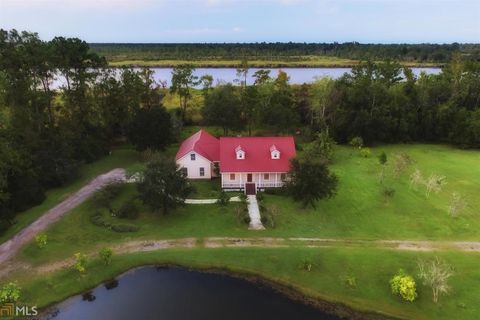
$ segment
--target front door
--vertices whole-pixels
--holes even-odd
[[[247,174],[247,182],[252,182],[253,178],[251,173]]]
[[[248,181],[245,185],[245,193],[248,195],[255,195],[256,193],[256,187],[255,183],[248,183]]]

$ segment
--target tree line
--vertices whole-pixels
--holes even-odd
[[[172,73],[172,86],[168,90],[155,82],[152,70],[123,68],[119,70],[107,68],[105,58],[91,51],[89,45],[80,39],[57,37],[49,41],[42,41],[36,33],[0,30],[0,232],[15,222],[16,214],[43,201],[48,188],[61,186],[76,178],[81,165],[95,160],[109,153],[113,145],[129,141],[140,151],[150,149],[161,150],[176,139],[183,124],[215,125],[223,128],[223,134],[293,134],[308,139],[317,139],[319,131],[326,142],[332,137],[339,143],[349,142],[353,137],[362,137],[366,144],[381,142],[419,142],[448,143],[464,147],[480,148],[480,63],[455,54],[440,74],[415,76],[410,69],[390,61],[380,63],[366,62],[354,67],[351,72],[336,80],[324,78],[308,84],[290,85],[288,74],[282,71],[275,75],[266,70],[259,70],[254,73],[255,83],[247,86],[245,80],[250,73],[248,62],[243,59],[237,71],[238,83],[213,86],[212,76],[195,77],[193,65],[177,66]],[[201,120],[197,124],[190,118],[192,94],[202,95]],[[167,111],[161,102],[168,91],[180,97],[178,108]],[[66,82],[59,88],[54,88],[53,81],[61,76]]]
[[[284,43],[263,43],[170,43],[148,44],[116,43],[90,43],[91,51],[106,57],[109,61],[138,60],[214,60],[222,59],[227,60],[240,60],[244,58],[262,60],[273,60],[300,61],[305,56],[329,56],[357,60],[396,60],[408,62],[420,62],[445,63],[449,61],[455,53],[460,53],[470,60],[480,61],[480,44],[459,43],[443,44],[364,44],[356,42],[336,43],[296,43],[292,42]]]

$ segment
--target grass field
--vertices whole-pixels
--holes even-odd
[[[296,59],[274,60],[264,59],[248,59],[249,67],[266,68],[289,67],[303,67],[307,68],[316,67],[351,67],[358,64],[359,60],[354,60],[334,57],[330,56],[303,56],[299,57],[293,57]],[[111,57],[109,61],[109,66],[114,67],[126,66],[145,67],[172,67],[184,64],[192,64],[198,67],[209,67],[213,68],[218,67],[228,67],[235,68],[239,66],[240,62],[239,60],[218,60],[214,59],[192,60],[136,60],[122,59],[114,57]],[[404,65],[414,67],[429,67],[438,66],[438,64],[428,63],[423,63],[405,62]]]
[[[436,145],[387,145],[374,147],[370,158],[362,158],[355,149],[338,145],[331,168],[340,177],[337,197],[320,201],[315,209],[302,207],[285,196],[265,195],[264,207],[277,206],[276,226],[256,234],[234,216],[234,202],[223,208],[217,205],[188,205],[179,208],[164,216],[142,207],[138,220],[121,220],[141,228],[134,233],[117,233],[90,223],[90,215],[95,209],[90,200],[78,207],[47,230],[48,246],[40,250],[33,244],[27,245],[18,257],[21,261],[37,266],[71,257],[75,252],[96,253],[100,248],[138,239],[167,239],[189,237],[201,238],[214,236],[235,237],[312,237],[345,239],[480,240],[479,184],[480,174],[480,153]],[[24,288],[25,300],[43,306],[94,286],[98,283],[134,266],[156,263],[172,263],[195,267],[216,267],[251,273],[292,286],[310,296],[343,303],[358,309],[379,311],[405,318],[424,319],[476,319],[480,311],[476,302],[480,297],[480,287],[475,285],[480,279],[480,254],[445,252],[431,253],[394,251],[370,248],[320,248],[312,249],[299,247],[279,249],[228,248],[218,249],[178,249],[117,256],[111,266],[103,267],[96,261],[92,261],[87,275],[79,277],[71,269],[39,277],[28,274],[13,274],[10,279],[17,279]],[[388,280],[400,267],[415,275],[417,258],[441,256],[455,267],[455,275],[451,281],[453,292],[438,305],[431,303],[431,295],[427,288],[419,287],[419,300],[413,303],[403,302],[389,293]],[[425,177],[433,173],[445,176],[448,182],[439,193],[426,196],[424,187],[411,188],[409,175],[418,168]],[[91,173],[123,164],[136,167],[137,157],[133,151],[121,150],[125,154],[113,153],[117,160],[102,164],[92,164]],[[467,202],[467,206],[456,219],[448,215],[448,206],[452,192],[460,192]],[[198,192],[191,197],[210,197],[218,192],[218,182],[199,181],[194,183]],[[408,154],[413,163],[397,178],[393,174],[394,155],[400,153]],[[134,185],[126,185],[113,206],[119,206],[137,193]],[[384,150],[388,158],[385,181],[382,186],[379,177],[381,168],[377,157]],[[314,269],[309,273],[298,268],[304,258],[314,261]],[[394,197],[386,197],[382,191],[385,185],[395,189]],[[357,285],[354,289],[345,284],[345,277],[355,277]],[[182,135],[187,136],[198,128],[188,128]],[[167,153],[171,156],[175,150],[174,145]],[[59,197],[50,199],[50,206]],[[67,190],[56,192],[67,195]],[[119,221],[114,217],[107,217],[113,221]]]

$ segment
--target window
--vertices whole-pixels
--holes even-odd
[[[192,161],[196,160],[196,156],[193,152],[190,156]]]
[[[205,176],[205,171],[204,167],[200,167],[199,170],[200,177],[201,176]]]
[[[283,173],[281,175],[281,181],[285,181],[286,179],[286,175],[287,174]]]
[[[233,174],[230,174],[230,180],[235,180],[236,176],[235,178],[235,174],[231,173]]]
[[[182,174],[186,177],[188,176],[188,169],[184,167],[183,166],[180,170]]]
[[[270,174],[266,173],[264,175],[264,180],[269,180],[269,175]]]

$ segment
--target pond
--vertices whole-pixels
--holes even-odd
[[[191,271],[179,268],[165,268],[145,267],[129,271],[115,281],[98,286],[89,294],[73,297],[57,305],[53,314],[43,315],[43,320],[49,319],[60,320],[130,320],[135,319],[142,320],[146,319],[179,320],[240,320],[295,319],[336,320],[340,318],[324,314],[317,309],[292,300],[277,292],[272,289],[256,285],[248,281],[224,275]]]
[[[336,79],[340,77],[345,73],[349,73],[352,68],[264,68],[264,70],[270,70],[270,76],[275,77],[280,69],[286,72],[290,78],[290,84],[300,84],[312,82],[318,77],[323,77],[327,76]],[[234,83],[237,81],[236,68],[197,68],[195,71],[195,75],[199,77],[207,74],[212,76],[214,80],[213,86],[219,83]],[[157,83],[162,84],[168,87],[171,85],[171,76],[172,68],[149,68],[154,72],[153,76]],[[424,72],[428,74],[437,74],[441,72],[441,68],[412,68],[413,73],[418,76],[420,73]],[[253,84],[254,80],[253,75],[260,68],[251,68],[248,73],[247,80],[247,84]],[[58,77],[53,83],[53,87],[57,88],[65,84],[65,80],[61,77]]]

